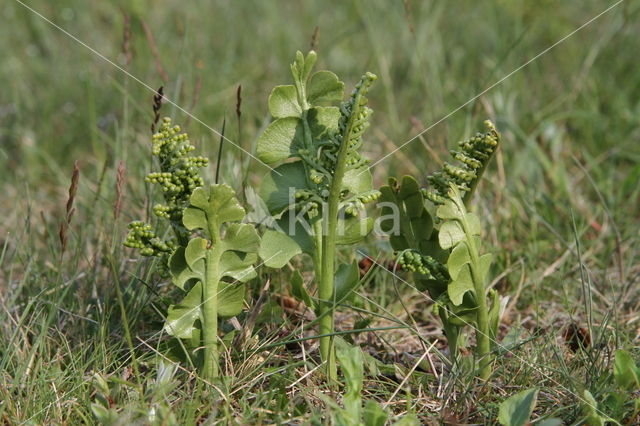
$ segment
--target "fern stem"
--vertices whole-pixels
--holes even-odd
[[[322,242],[322,257],[321,278],[319,289],[319,297],[321,301],[320,313],[322,317],[320,321],[320,335],[329,335],[320,338],[320,347],[322,360],[326,362],[326,372],[329,382],[337,381],[337,369],[335,359],[335,349],[333,345],[334,319],[334,303],[332,299],[334,295],[334,283],[336,242],[338,223],[338,211],[343,178],[344,178],[349,147],[349,137],[357,111],[354,111],[349,119],[343,134],[343,142],[339,149],[327,203],[327,215],[322,219],[326,220],[325,227],[326,234]],[[359,95],[353,105],[358,105],[360,101]]]
[[[477,300],[477,308],[476,349],[476,355],[480,360],[478,376],[483,380],[487,380],[491,374],[490,339],[489,341],[490,331],[484,279],[480,270],[480,262],[476,245],[469,226],[466,220],[462,220],[462,224],[464,232],[468,236],[467,241],[469,245],[469,252],[471,260],[471,270],[475,293]]]
[[[202,298],[203,302],[202,311],[203,315],[202,340],[204,348],[204,357],[202,370],[202,374],[205,380],[210,380],[218,376],[218,361],[219,357],[217,343],[218,315],[218,299],[219,275],[217,270],[221,255],[221,246],[218,240],[218,231],[217,226],[213,223],[209,222],[209,227],[208,231],[213,247],[207,249],[206,258],[206,266],[205,281],[202,288]]]
[[[335,349],[333,345],[333,336],[329,336],[334,332],[333,304],[332,298],[334,294],[334,283],[336,236],[340,190],[345,171],[346,159],[346,148],[340,150],[327,204],[326,227],[326,235],[323,239],[321,258],[322,262],[319,292],[319,297],[321,301],[320,312],[321,316],[320,325],[320,335],[329,335],[320,338],[320,345],[321,357],[326,363],[326,373],[330,382],[337,380],[337,370],[335,360]]]

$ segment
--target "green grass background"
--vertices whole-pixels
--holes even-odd
[[[251,153],[257,137],[270,120],[265,103],[272,86],[289,83],[289,65],[296,50],[308,51],[316,26],[319,67],[334,70],[351,88],[367,69],[380,77],[369,98],[374,114],[364,149],[373,163],[426,129],[612,5],[613,1],[262,1],[24,1],[27,5],[115,63],[105,61],[14,0],[0,3],[0,306],[0,421],[8,423],[95,422],[89,403],[95,400],[92,373],[121,377],[131,363],[115,288],[121,286],[132,333],[156,347],[168,286],[149,273],[151,266],[120,245],[128,221],[145,215],[145,200],[151,193],[142,180],[150,168],[151,92],[121,70],[154,88],[164,84],[166,95],[198,119],[190,118],[169,103],[161,111],[185,127],[199,151],[215,160],[219,137],[206,126],[219,130],[226,115],[228,137]],[[536,337],[499,361],[493,387],[487,393],[456,377],[439,395],[430,380],[416,373],[412,389],[400,392],[388,407],[398,415],[411,410],[436,423],[451,414],[461,421],[494,422],[499,401],[520,389],[539,385],[544,389],[536,416],[555,415],[569,423],[581,421],[580,401],[573,395],[588,387],[597,398],[610,387],[611,349],[638,347],[638,308],[640,197],[640,79],[638,68],[640,1],[626,0],[453,114],[373,168],[376,185],[408,172],[422,178],[437,168],[455,142],[476,132],[484,119],[491,118],[503,133],[503,146],[480,189],[476,207],[497,260],[492,273],[500,290],[513,301],[503,333]],[[115,389],[114,407],[126,422],[145,422],[147,410],[155,404],[171,406],[179,422],[208,421],[239,422],[319,421],[329,408],[312,395],[323,387],[317,382],[296,385],[293,397],[285,392],[308,368],[294,363],[286,370],[287,352],[278,352],[272,360],[235,357],[237,373],[224,391],[233,394],[225,403],[183,371],[172,389],[158,395],[135,396]],[[254,186],[268,169],[227,144],[222,159],[221,179],[238,189],[246,168]],[[81,176],[66,252],[62,258],[57,233],[63,218],[73,161],[78,160]],[[590,350],[571,355],[562,346],[562,328],[573,322],[593,326],[594,342]],[[387,275],[362,292],[399,318],[406,317]],[[156,377],[150,348],[135,341],[142,376],[127,379],[137,384]],[[116,168],[122,160],[127,169],[121,218],[114,220]],[[371,381],[369,397],[384,401],[398,384]],[[124,14],[131,16],[130,63],[123,52]],[[407,303],[424,311],[426,302],[408,288],[399,289]],[[239,124],[235,115],[237,86],[242,84],[242,118]],[[383,257],[387,246],[370,241],[362,248]],[[155,57],[142,25],[149,27],[160,55]],[[287,272],[274,276],[279,290],[286,292]],[[425,324],[433,323],[433,317],[420,313]],[[158,73],[158,60],[169,79]],[[358,302],[375,312],[374,304]]]

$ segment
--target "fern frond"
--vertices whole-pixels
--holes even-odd
[[[452,150],[451,154],[458,161],[459,165],[445,163],[441,171],[436,172],[426,178],[431,187],[423,190],[424,196],[436,204],[443,204],[448,198],[449,187],[452,184],[461,191],[465,193],[464,199],[467,203],[474,191],[486,167],[499,145],[501,138],[493,123],[487,120],[485,124],[488,130],[484,133],[479,133],[469,139],[459,143],[459,150]]]

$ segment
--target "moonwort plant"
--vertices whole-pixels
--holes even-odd
[[[238,223],[245,218],[245,211],[239,203],[232,188],[224,184],[217,184],[206,187],[197,169],[209,163],[202,157],[192,157],[188,155],[194,148],[189,142],[187,133],[181,133],[179,126],[172,126],[170,119],[165,118],[158,132],[153,137],[153,154],[158,160],[159,172],[150,173],[146,180],[161,186],[165,203],[154,206],[154,213],[158,218],[169,220],[174,235],[163,240],[150,224],[137,221],[129,225],[130,230],[124,244],[129,247],[138,248],[143,256],[157,256],[168,268],[174,284],[187,293],[182,302],[169,307],[164,329],[170,335],[180,340],[186,354],[198,364],[203,377],[208,380],[218,377],[219,340],[218,335],[218,317],[231,317],[241,312],[244,298],[244,283],[257,276],[252,265],[256,262],[260,239],[253,225]],[[204,350],[196,352],[197,347]]]
[[[311,303],[319,316],[321,359],[326,362],[327,377],[331,382],[337,378],[332,334],[334,330],[333,313],[336,303],[343,299],[360,281],[356,263],[336,265],[336,246],[354,243],[363,238],[372,230],[373,222],[372,218],[361,217],[366,204],[378,198],[379,192],[372,188],[372,177],[368,169],[368,162],[359,152],[371,112],[367,105],[366,93],[377,76],[368,72],[364,75],[348,99],[337,107],[329,104],[342,100],[344,85],[335,74],[329,71],[312,72],[317,56],[312,50],[307,56],[298,51],[291,69],[294,84],[275,87],[268,98],[269,111],[275,120],[268,126],[258,140],[257,155],[265,163],[277,166],[264,180],[259,193],[276,220],[277,229],[265,231],[260,254],[267,266],[278,268],[284,266],[293,256],[305,252],[314,259],[315,277],[318,286],[317,303],[313,302],[304,288],[297,287],[297,291],[307,303]]]
[[[400,183],[391,178],[388,185],[381,188],[382,214],[387,215],[396,213],[399,217],[399,231],[390,234],[390,244],[395,251],[398,265],[413,273],[418,289],[428,292],[435,303],[435,311],[440,317],[448,343],[452,362],[456,364],[464,325],[472,325],[476,331],[476,345],[474,353],[478,361],[478,376],[486,380],[491,374],[491,349],[496,337],[501,307],[498,292],[485,288],[492,257],[490,253],[481,255],[481,230],[479,218],[468,210],[474,192],[481,177],[500,142],[500,136],[493,124],[486,121],[487,131],[460,143],[459,150],[450,152],[460,165],[445,163],[441,171],[436,172],[427,178],[430,187],[422,189],[413,177],[405,176]],[[427,208],[429,203],[435,207],[436,216],[435,221]],[[391,232],[390,223],[381,222],[382,230]]]

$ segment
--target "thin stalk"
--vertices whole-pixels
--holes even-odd
[[[491,352],[489,336],[489,328],[488,311],[486,301],[486,291],[482,275],[479,269],[480,263],[477,249],[473,236],[466,239],[469,246],[469,252],[471,259],[471,272],[478,306],[477,315],[476,342],[476,354],[480,360],[479,377],[483,380],[487,380],[491,374]],[[467,221],[463,219],[462,224],[466,236],[472,236]]]
[[[217,225],[208,218],[209,224],[208,231],[212,246],[211,248],[207,249],[206,260],[206,264],[205,281],[202,288],[203,312],[203,331],[204,359],[202,373],[205,380],[210,380],[218,376],[218,361],[219,357],[217,344],[218,314],[218,297],[219,275],[217,270],[221,254],[221,247]]]
[[[314,263],[315,275],[317,282],[321,282],[321,267],[323,236],[323,224],[322,220],[318,219],[313,224],[313,229],[316,249],[313,257]]]
[[[337,369],[335,359],[335,349],[333,345],[334,321],[333,314],[334,306],[331,302],[334,292],[334,281],[336,246],[338,222],[338,212],[342,183],[346,169],[346,163],[348,152],[348,139],[353,122],[351,117],[343,135],[343,143],[339,150],[334,173],[331,184],[327,205],[326,225],[325,229],[326,234],[322,242],[322,257],[321,278],[318,295],[321,301],[320,314],[324,315],[320,323],[320,335],[329,335],[320,338],[320,348],[322,360],[326,362],[326,373],[330,382],[337,380]]]

